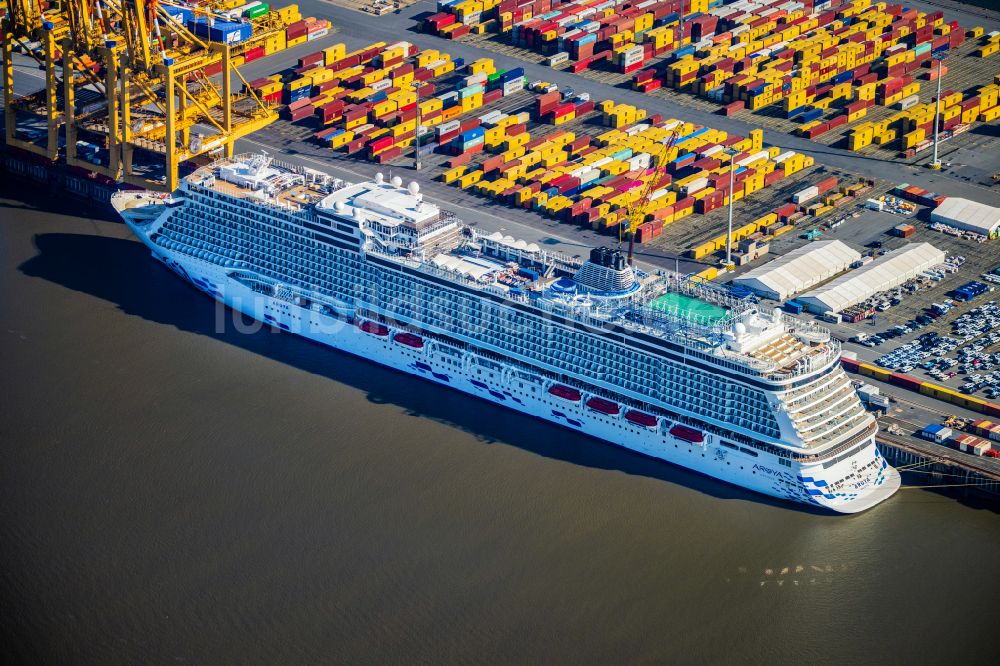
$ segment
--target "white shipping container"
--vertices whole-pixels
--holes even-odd
[[[462,123],[458,121],[451,121],[449,122],[443,123],[437,127],[438,136],[460,129]]]
[[[513,80],[505,82],[503,88],[503,93],[505,96],[511,94],[524,90],[524,77],[520,77]]]
[[[554,54],[548,58],[547,64],[551,66],[561,64],[569,60],[569,56],[568,52],[559,52]]]
[[[630,170],[641,169],[645,169],[649,168],[651,161],[651,156],[647,153],[640,153],[630,158],[628,161],[630,165]]]
[[[795,193],[792,198],[794,203],[799,204],[807,202],[818,197],[819,193],[818,187],[814,186],[809,187]]]
[[[670,191],[669,187],[665,187],[667,188],[662,188],[652,193],[649,198],[651,202],[659,199],[667,195]]]
[[[684,193],[687,196],[706,188],[708,185],[708,181],[707,177],[701,177],[693,180],[683,187]]]
[[[795,155],[795,151],[787,151],[780,154],[773,159],[776,164],[781,164],[788,159]]]
[[[640,123],[626,129],[625,132],[628,136],[634,136],[643,132],[649,129],[651,125],[647,123]]]
[[[765,149],[749,156],[737,162],[737,166],[745,166],[761,159],[767,159],[769,154]]]
[[[500,122],[506,115],[500,111],[493,111],[491,112],[479,117],[481,124],[484,125],[494,126]]]
[[[897,108],[900,110],[906,110],[911,108],[919,103],[919,94],[915,94],[904,98],[897,103]]]
[[[477,13],[468,14],[463,18],[462,23],[469,26],[476,25],[481,23],[481,12],[475,12]]]
[[[480,72],[482,73],[475,74],[465,77],[465,82],[463,87],[478,84],[485,84],[488,77],[486,73]]]
[[[392,81],[389,79],[382,79],[384,80],[377,81],[373,83],[368,86],[372,91],[377,92],[392,87]]]
[[[865,203],[865,208],[872,210],[881,211],[884,209],[884,203],[876,199],[868,199]]]

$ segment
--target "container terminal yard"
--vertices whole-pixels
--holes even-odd
[[[169,67],[149,54],[119,57],[121,71],[139,72],[179,106],[158,103],[155,95],[111,108],[134,119],[120,137],[108,132],[108,121],[87,121],[110,78],[102,63],[117,51],[99,30],[80,37],[57,21],[49,30],[8,9],[5,36],[18,35],[16,48],[5,48],[7,171],[38,180],[53,179],[50,164],[70,166],[60,184],[93,198],[116,182],[167,184],[220,153],[267,150],[281,159],[353,180],[390,172],[418,179],[426,197],[483,229],[517,236],[581,257],[592,247],[634,240],[639,265],[675,269],[733,286],[774,259],[829,241],[843,242],[860,258],[778,301],[804,318],[823,320],[851,353],[846,368],[890,397],[881,417],[884,440],[911,469],[946,485],[948,469],[962,469],[964,486],[1000,493],[999,441],[974,453],[920,435],[929,424],[960,421],[954,432],[973,434],[976,419],[1000,418],[1000,383],[990,369],[944,373],[948,355],[924,356],[920,362],[941,361],[942,379],[928,374],[939,366],[906,368],[919,382],[909,392],[887,375],[864,371],[899,346],[954,334],[956,318],[998,300],[993,290],[960,300],[954,292],[970,282],[1000,286],[998,251],[1000,215],[1000,104],[1000,13],[952,3],[914,2],[885,11],[886,3],[605,2],[607,13],[669,4],[670,13],[649,11],[620,33],[573,44],[553,31],[545,46],[529,44],[504,28],[499,3],[414,2],[385,14],[386,4],[308,0],[285,8],[245,9],[243,2],[186,8],[159,6],[158,26],[177,29]],[[823,33],[788,60],[798,71],[811,60],[838,59],[829,46],[855,33],[859,64],[876,35],[893,36],[845,76],[854,60],[815,70],[813,85],[764,97],[757,87],[741,89],[719,51],[775,31],[767,20],[799,30]],[[941,257],[901,277],[891,276],[836,312],[822,308],[824,285],[881,264],[918,243],[928,243]],[[973,233],[932,219],[947,197],[983,204],[986,223]],[[1000,344],[983,329],[949,352],[953,358],[967,344],[981,346],[975,365],[999,367]],[[72,85],[66,82],[62,56],[67,45],[78,59]],[[980,401],[972,406],[918,385],[925,382]],[[206,46],[203,52],[184,44],[189,35],[231,47]],[[606,55],[581,68],[571,65],[591,56],[607,40]],[[728,246],[729,192],[733,192],[733,244]],[[72,120],[64,111],[68,96],[76,100]],[[175,144],[164,139],[162,126],[178,134]],[[753,71],[770,82],[763,69],[755,58]],[[686,83],[717,71],[698,87]],[[932,147],[936,116],[941,144]],[[551,57],[572,48],[576,58]],[[35,38],[58,32],[49,45]],[[772,42],[767,58],[782,59]],[[589,7],[602,3],[547,3]],[[942,93],[936,106],[939,65]]]

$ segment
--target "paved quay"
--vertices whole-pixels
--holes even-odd
[[[378,41],[410,40],[423,48],[436,48],[467,61],[488,56],[501,68],[523,67],[529,80],[541,79],[582,92],[588,92],[600,99],[611,99],[643,107],[650,111],[744,135],[757,128],[755,124],[729,118],[628,89],[586,79],[568,72],[502,55],[470,44],[445,39],[418,31],[415,17],[434,11],[435,3],[424,0],[393,14],[376,18],[321,0],[303,0],[299,3],[302,14],[331,19],[339,33],[328,38],[329,43],[343,42],[353,49]],[[765,129],[764,138],[766,143],[803,153],[830,167],[849,170],[870,178],[887,179],[918,185],[946,195],[963,197],[989,203],[1000,197],[994,188],[983,187],[946,174],[934,173],[925,169],[822,145],[807,139]],[[244,67],[241,71],[249,78],[273,73],[293,64],[299,56],[322,48],[323,43],[296,48]],[[970,8],[967,12],[954,12],[954,18],[964,26],[993,24],[970,13],[977,8]]]

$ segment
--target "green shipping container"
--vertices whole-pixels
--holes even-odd
[[[256,5],[247,10],[244,16],[250,19],[258,18],[269,13],[270,10],[269,5],[262,3],[263,4]]]

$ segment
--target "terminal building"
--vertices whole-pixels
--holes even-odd
[[[981,234],[989,238],[995,238],[1000,235],[1000,208],[957,197],[948,197],[936,208],[931,213],[931,222],[939,222],[966,231],[970,231]]]
[[[808,311],[818,314],[830,312],[836,313],[864,301],[878,293],[898,286],[928,269],[945,261],[945,253],[928,243],[908,244],[886,254],[859,269],[850,272],[798,298]]]
[[[733,280],[734,284],[743,285],[761,297],[782,301],[825,281],[848,269],[855,262],[861,259],[861,254],[839,240],[813,242],[794,250]]]

